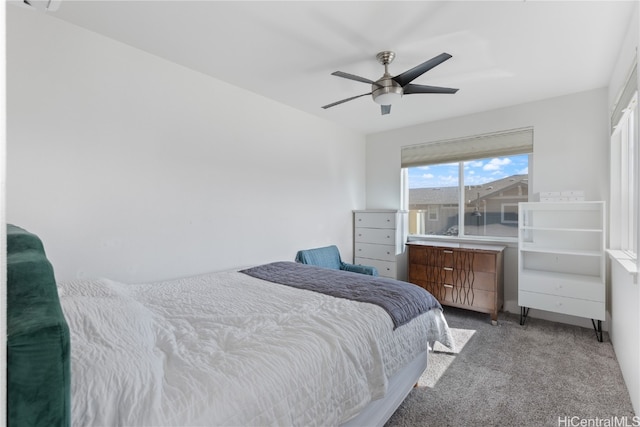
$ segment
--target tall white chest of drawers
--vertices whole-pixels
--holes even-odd
[[[407,212],[398,210],[355,210],[354,215],[354,265],[367,265],[376,267],[380,276],[402,280],[406,280],[406,261],[405,244],[408,230],[407,225]]]

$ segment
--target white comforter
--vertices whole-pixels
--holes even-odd
[[[389,376],[436,340],[452,348],[451,335],[440,310],[432,310],[394,331],[390,317],[378,306],[341,299],[264,281],[232,270],[179,280],[149,284],[127,285],[105,280],[65,282],[59,285],[62,306],[71,331],[72,424],[76,426],[159,425],[183,426],[294,425],[337,425],[355,416],[369,401],[384,396]]]

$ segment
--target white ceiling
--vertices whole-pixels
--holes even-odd
[[[49,14],[240,87],[366,134],[451,117],[607,86],[635,1],[425,1],[418,2],[376,1],[280,1],[89,1],[63,0],[58,10]],[[391,75],[396,75],[443,52],[451,53],[452,58],[418,78],[412,83],[460,88],[456,95],[428,94],[407,95],[392,108],[391,114],[382,116],[378,105],[368,96],[324,110],[321,106],[345,98],[370,92],[370,85],[329,75],[338,70],[375,80],[382,76],[383,68],[375,59],[376,52],[394,50],[397,58],[390,66]]]

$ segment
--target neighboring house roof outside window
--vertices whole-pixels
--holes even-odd
[[[520,187],[519,195],[526,197],[528,194],[528,174],[514,175],[480,185],[470,186],[465,186],[465,199],[467,203],[471,203],[485,199],[490,199],[503,194],[512,196],[516,195],[511,191]],[[421,209],[427,205],[457,204],[459,200],[458,197],[458,186],[453,187],[427,188],[415,188],[409,189],[409,209]]]

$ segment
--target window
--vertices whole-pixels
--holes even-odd
[[[502,223],[509,224],[509,223],[514,224],[518,223],[518,203],[502,203],[501,210],[501,219]]]
[[[428,205],[427,210],[428,220],[431,221],[438,221],[439,216],[438,215],[438,206],[436,205]]]
[[[637,166],[638,156],[637,89],[630,94],[630,99],[625,99],[624,91],[619,102],[623,108],[616,108],[612,117],[613,130],[611,137],[611,201],[610,212],[611,248],[621,250],[631,257],[636,258],[637,252],[638,208],[638,190],[637,186],[638,178]],[[635,77],[631,79],[635,84]],[[634,70],[632,76],[636,75]],[[618,119],[615,124],[614,119]]]
[[[404,195],[409,213],[409,235],[470,236],[517,238],[518,202],[529,200],[529,154],[532,150],[532,129],[526,129],[403,148]]]

